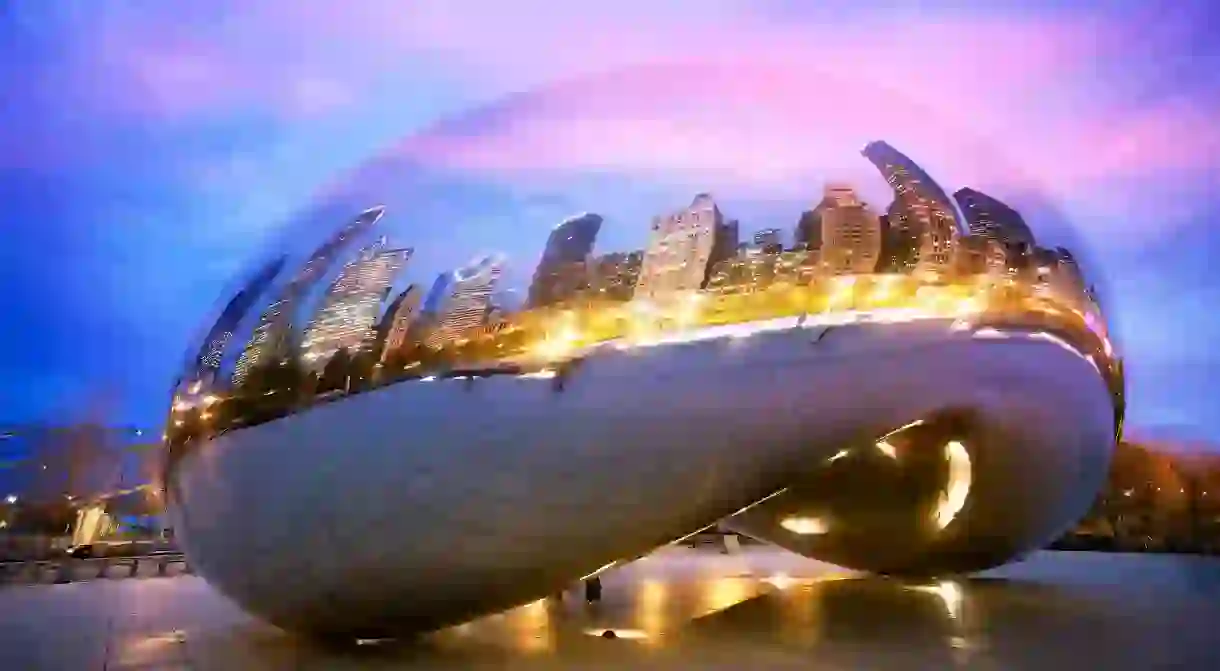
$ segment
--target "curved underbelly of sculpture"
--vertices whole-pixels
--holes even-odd
[[[1103,479],[1114,441],[1113,400],[1094,363],[1062,343],[1016,334],[1001,340],[952,329],[949,319],[907,324],[858,324],[827,331],[798,328],[768,334],[591,354],[563,383],[510,373],[472,380],[418,380],[386,386],[265,423],[219,434],[176,459],[167,474],[170,510],[183,545],[202,576],[245,608],[284,628],[327,636],[375,637],[434,629],[545,597],[596,571],[723,520],[732,527],[807,555],[877,572],[920,573],[973,570],[1003,562],[1048,541],[1083,514]]]

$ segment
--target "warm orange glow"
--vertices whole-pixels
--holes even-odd
[[[972,466],[969,453],[963,444],[958,441],[951,441],[945,446],[946,457],[949,463],[949,480],[936,509],[936,519],[938,526],[942,529],[946,528],[964,507],[969,494],[972,481]]]
[[[817,517],[791,516],[785,518],[780,522],[780,526],[786,530],[799,535],[820,535],[829,532],[829,526],[826,521]]]

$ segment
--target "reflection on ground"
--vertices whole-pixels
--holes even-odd
[[[923,668],[1216,668],[1209,622],[1220,614],[1220,564],[1204,559],[1050,552],[968,581],[913,584],[855,575],[830,566],[764,547],[734,557],[709,551],[669,548],[607,575],[604,601],[587,606],[576,591],[408,642],[372,642],[338,651],[303,643],[249,618],[195,578],[101,582],[7,590],[0,597],[4,611],[25,616],[0,620],[0,644],[19,655],[16,668],[120,668],[270,669],[545,668]]]

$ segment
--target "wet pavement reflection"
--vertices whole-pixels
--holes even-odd
[[[1220,651],[1211,640],[1220,604],[1220,561],[1188,557],[1039,553],[1030,560],[968,579],[917,584],[860,575],[768,548],[748,548],[736,557],[714,551],[669,548],[605,575],[605,599],[588,605],[578,587],[558,596],[413,640],[373,641],[333,648],[305,642],[250,618],[194,577],[92,582],[58,586],[17,587],[0,592],[0,613],[22,613],[21,619],[0,615],[0,645],[18,655],[10,669],[389,669],[564,668],[917,669],[1218,668]]]

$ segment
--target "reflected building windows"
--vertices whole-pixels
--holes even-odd
[[[408,345],[410,333],[417,324],[422,300],[421,293],[416,285],[411,285],[392,301],[378,329],[379,339],[384,343],[381,349],[381,360],[384,361],[387,355]]]
[[[718,260],[729,257],[737,246],[738,227],[735,221],[726,221],[710,194],[698,194],[689,207],[679,212],[654,219],[650,238],[645,253],[634,297],[650,301],[666,301],[684,293],[696,291],[704,287],[708,279],[710,269]]]
[[[388,240],[383,236],[373,244],[363,249],[357,259],[347,264],[328,289],[316,314],[306,327],[301,348],[301,356],[310,369],[320,371],[333,354],[342,349],[352,352],[370,347],[375,335],[374,327],[380,313],[382,302],[397,274],[404,268],[412,253],[411,249],[385,249]]]
[[[438,348],[457,339],[464,332],[485,324],[492,308],[492,300],[498,282],[504,270],[504,259],[499,256],[487,256],[477,259],[464,268],[454,272],[443,287],[436,311],[436,326],[427,339],[428,346]]]
[[[280,272],[287,260],[282,256],[266,264],[229,302],[205,338],[203,346],[197,357],[197,369],[191,380],[214,379],[223,364],[228,347],[242,321],[253,306]]]
[[[954,198],[960,207],[970,234],[1018,249],[1029,249],[1035,244],[1034,238],[1028,226],[1018,212],[999,200],[986,194],[970,188],[962,188],[954,193]]]
[[[292,355],[289,351],[293,343],[293,324],[299,304],[306,298],[317,282],[321,280],[347,247],[366,232],[381,219],[386,209],[382,205],[366,210],[328,239],[312,253],[278,297],[262,314],[253,335],[238,359],[233,376],[234,383],[240,385],[244,382],[252,369]]]
[[[830,274],[859,274],[872,273],[876,269],[881,249],[880,221],[877,215],[861,201],[852,187],[840,184],[830,184],[825,187],[824,203],[829,202],[829,206],[822,210],[822,263]]]
[[[953,270],[955,248],[960,231],[960,226],[952,203],[938,184],[912,160],[884,141],[873,141],[866,146],[862,154],[871,161],[894,191],[895,199],[888,212],[890,224],[897,227],[914,240],[912,266],[913,272],[933,277],[945,275]]]
[[[630,301],[633,297],[639,277],[644,255],[642,250],[628,252],[614,252],[591,258],[588,264],[589,279],[586,285],[591,298],[620,302]]]
[[[529,289],[527,302],[530,307],[544,307],[570,300],[587,285],[587,260],[592,252],[597,235],[604,220],[597,214],[587,213],[562,221],[549,235],[542,257],[537,266]]]

